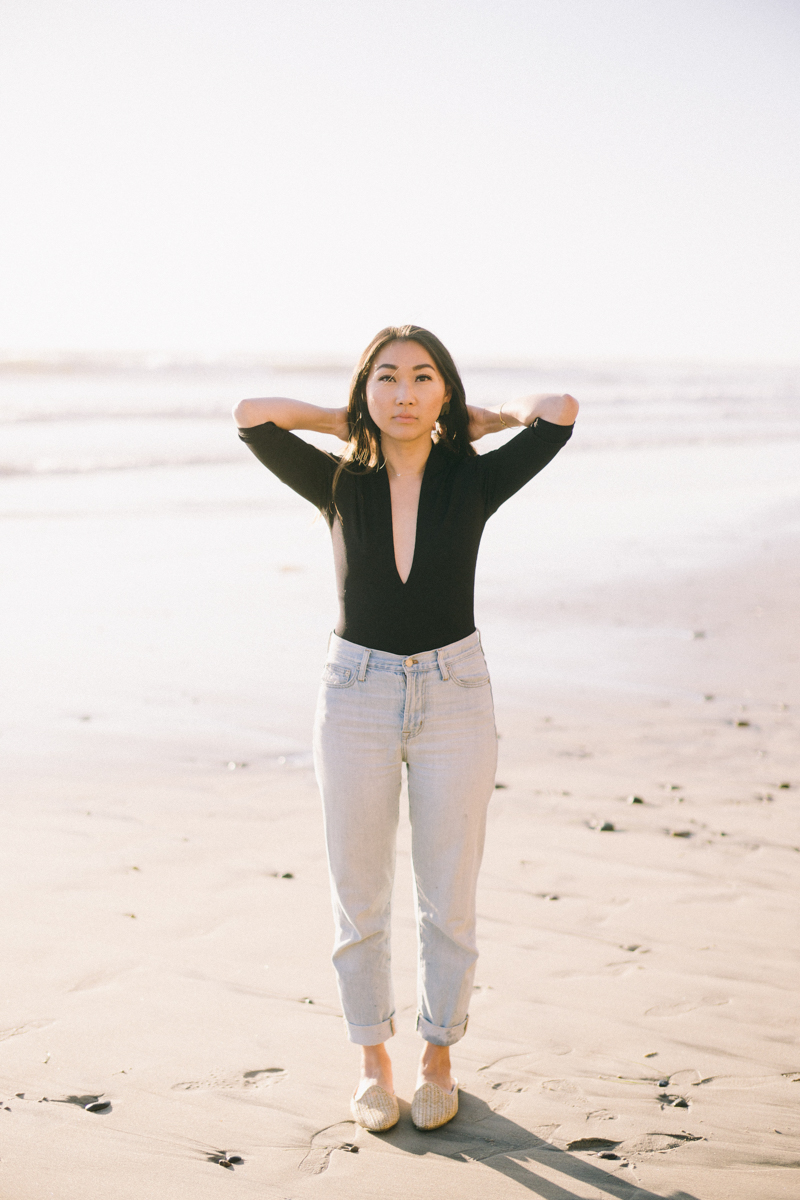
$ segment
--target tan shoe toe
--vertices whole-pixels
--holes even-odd
[[[393,1127],[399,1119],[399,1106],[396,1096],[377,1084],[373,1084],[357,1100],[354,1095],[351,1099],[351,1112],[356,1123],[364,1128],[373,1132],[385,1131]]]
[[[423,1130],[430,1130],[440,1127],[454,1118],[458,1111],[458,1081],[456,1080],[451,1091],[447,1092],[434,1083],[428,1082],[422,1085],[414,1095],[411,1108],[412,1121],[417,1128]]]

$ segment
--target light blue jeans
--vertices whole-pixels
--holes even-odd
[[[336,931],[333,957],[348,1036],[356,1044],[373,1045],[386,1041],[395,1032],[390,943],[390,911],[403,761],[407,768],[419,944],[418,1030],[425,1041],[444,1046],[457,1042],[465,1033],[476,960],[475,895],[484,842],[487,807],[494,788],[497,742],[488,671],[477,632],[447,647],[406,658],[365,648],[331,635],[318,703],[314,736],[315,769],[322,796]]]

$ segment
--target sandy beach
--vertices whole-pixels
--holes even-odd
[[[487,527],[477,594],[478,618],[492,673],[501,752],[479,900],[481,954],[468,1035],[454,1050],[462,1106],[454,1122],[436,1133],[415,1132],[408,1111],[419,1043],[415,1033],[415,950],[407,824],[402,825],[393,931],[399,1032],[392,1045],[402,1117],[395,1131],[371,1136],[349,1119],[356,1053],[345,1039],[329,955],[332,930],[319,804],[309,753],[313,704],[334,603],[325,525],[236,445],[213,386],[206,411],[187,419],[177,392],[161,413],[116,387],[121,415],[113,427],[75,408],[69,382],[24,420],[7,398],[8,455],[0,485],[2,664],[2,986],[0,1025],[0,1197],[4,1200],[137,1200],[259,1195],[287,1200],[421,1200],[435,1194],[477,1200],[532,1196],[561,1200],[793,1200],[800,1176],[797,899],[800,880],[800,674],[797,629],[800,571],[797,392],[786,392],[755,428],[737,409],[728,423],[686,418],[693,398],[684,387],[681,427],[665,434],[669,387],[660,380],[636,429],[602,407],[613,388],[587,379],[586,433]],[[177,422],[184,460],[169,458],[168,421]]]

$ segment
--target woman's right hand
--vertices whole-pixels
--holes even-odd
[[[333,427],[330,431],[342,441],[347,442],[350,437],[350,429],[348,417],[348,406],[333,410],[332,414],[333,422]]]

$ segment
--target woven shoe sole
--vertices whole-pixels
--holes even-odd
[[[370,1087],[359,1099],[351,1098],[350,1106],[353,1117],[357,1124],[373,1132],[385,1131],[393,1127],[399,1121],[399,1106],[396,1096],[388,1092],[376,1083]]]
[[[458,1113],[458,1082],[455,1081],[452,1092],[446,1092],[435,1084],[428,1082],[421,1086],[414,1095],[411,1108],[412,1121],[417,1128],[423,1130],[435,1129],[449,1122]]]

